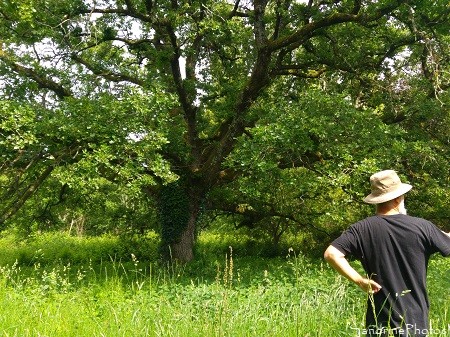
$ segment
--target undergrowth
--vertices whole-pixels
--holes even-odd
[[[118,252],[115,247],[124,243],[114,238],[78,238],[73,242],[70,237],[49,236],[14,245],[1,245],[0,290],[0,335],[7,336],[198,336],[280,336],[284,337],[297,336],[357,336],[363,327],[366,296],[358,288],[339,276],[319,259],[309,258],[291,248],[283,256],[266,258],[242,254],[231,245],[216,255],[205,253],[190,265],[162,264],[157,257],[142,259],[143,253]],[[430,262],[429,281],[430,298],[432,304],[430,316],[433,327],[446,332],[437,336],[448,337],[450,297],[447,291],[450,280],[450,260],[436,257]],[[12,239],[4,237],[2,243]],[[65,255],[59,253],[67,249]]]

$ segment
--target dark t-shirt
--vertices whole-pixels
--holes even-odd
[[[426,289],[426,277],[428,261],[431,254],[438,252],[445,256],[450,256],[450,238],[432,223],[423,219],[400,214],[384,216],[378,215],[369,217],[354,224],[331,244],[337,249],[346,255],[351,255],[360,260],[367,275],[382,286],[381,290],[373,296],[369,296],[366,320],[366,327],[387,327],[391,330],[397,331],[399,336],[425,336],[428,328],[428,320],[429,304]],[[373,301],[375,307],[371,306]]]

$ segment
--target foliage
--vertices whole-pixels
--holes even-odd
[[[180,180],[163,187],[161,194],[160,201],[161,205],[159,206],[160,212],[159,219],[164,226],[162,226],[161,235],[161,246],[163,254],[170,258],[170,245],[179,240],[187,225],[189,216],[188,209],[188,197],[182,182]]]
[[[74,219],[82,219],[91,231],[143,232],[156,228],[156,206],[161,205],[161,233],[179,260],[191,260],[199,218],[207,207],[212,217],[234,214],[247,227],[260,229],[258,235],[266,235],[276,247],[285,233],[304,232],[317,242],[326,242],[350,222],[370,212],[361,202],[371,172],[391,167],[416,187],[411,194],[410,214],[428,217],[443,227],[448,219],[449,123],[448,2],[443,0],[397,1],[235,1],[118,1],[3,0],[0,12],[0,110],[0,152],[3,160],[0,166],[0,226],[39,229],[71,228]],[[165,190],[181,176],[188,197],[181,202],[179,225],[166,220],[173,199],[164,197]]]

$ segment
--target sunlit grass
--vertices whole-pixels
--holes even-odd
[[[358,336],[358,330],[363,328],[366,295],[339,276],[320,260],[311,259],[288,250],[285,257],[266,259],[249,256],[241,256],[230,248],[215,259],[210,256],[205,261],[197,261],[189,266],[163,265],[153,261],[139,261],[139,257],[133,254],[125,261],[112,257],[106,258],[97,264],[90,262],[75,265],[59,260],[49,263],[48,253],[43,246],[31,264],[11,263],[0,268],[0,336],[183,336],[303,336]],[[430,316],[433,328],[447,328],[450,298],[448,294],[450,259],[436,258],[431,261],[429,275],[429,287],[432,306]],[[438,336],[450,336],[447,332]]]

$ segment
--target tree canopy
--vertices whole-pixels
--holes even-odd
[[[238,216],[237,226],[270,226],[274,243],[285,230],[313,232],[322,239],[368,211],[360,202],[367,190],[368,175],[379,169],[393,168],[415,186],[410,203],[416,215],[427,216],[440,225],[448,224],[450,124],[449,103],[449,2],[442,0],[324,0],[184,1],[120,0],[100,1],[78,0],[2,0],[0,8],[0,146],[1,150],[0,183],[3,202],[0,208],[0,224],[4,227],[18,222],[48,226],[58,222],[69,222],[88,213],[100,227],[102,210],[113,209],[109,223],[142,229],[157,216],[164,245],[176,259],[188,262],[192,257],[199,217],[207,211]]]

